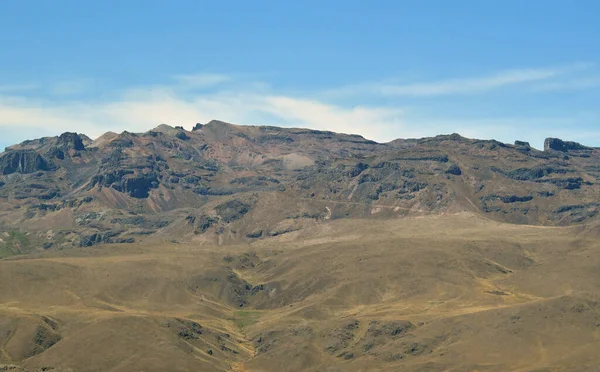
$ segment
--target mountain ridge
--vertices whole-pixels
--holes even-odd
[[[61,135],[67,136],[74,134],[81,136],[88,146],[95,142],[103,137],[112,137],[130,133],[138,135],[142,135],[149,132],[173,133],[177,131],[193,132],[201,129],[204,127],[212,128],[223,127],[234,128],[243,132],[243,128],[251,128],[267,130],[271,129],[276,131],[287,130],[294,132],[308,133],[328,135],[339,135],[357,138],[375,144],[384,145],[398,143],[424,141],[439,138],[461,138],[469,140],[502,142],[493,139],[485,140],[465,137],[457,133],[445,134],[441,134],[431,137],[420,137],[398,138],[385,142],[379,142],[365,138],[363,135],[350,133],[346,133],[300,127],[281,127],[269,125],[250,125],[234,124],[214,119],[205,124],[197,123],[188,131],[182,126],[173,126],[166,124],[161,124],[156,127],[145,132],[130,132],[126,130],[119,134],[111,131],[105,133],[93,139],[83,133],[65,132],[60,135],[47,137],[43,137],[31,140],[26,140],[20,143],[8,146],[5,149],[0,155],[7,151],[17,148],[34,145],[38,143],[54,139],[58,137],[61,142],[65,140]],[[553,137],[547,137],[544,141],[543,151],[547,151],[554,150],[558,151],[583,150],[591,150],[598,149],[598,147],[586,146],[574,141],[565,141],[559,138]],[[527,142],[515,140],[513,145],[518,146],[534,148]],[[512,144],[505,143],[507,146]]]
[[[494,140],[470,139],[454,134],[416,139],[398,139],[380,144],[358,135],[308,129],[236,125],[214,120],[205,124],[197,124],[190,130],[163,124],[144,133],[107,133],[93,140],[85,135],[67,132],[57,136],[25,141],[9,147],[0,156],[0,222],[3,229],[30,231],[40,246],[87,246],[103,243],[130,243],[157,235],[204,241],[229,242],[268,238],[339,218],[399,218],[418,215],[452,213],[466,211],[504,222],[538,225],[569,225],[596,221],[600,205],[600,149],[549,137],[542,152],[523,141],[507,144]]]

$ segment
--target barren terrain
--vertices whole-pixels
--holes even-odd
[[[304,129],[242,126],[214,121],[189,130],[163,125],[144,133],[108,133],[94,140],[75,132],[23,142],[0,153],[0,371],[257,371],[536,371],[598,371],[600,358],[600,149],[549,137],[542,151],[520,141],[510,144],[451,135],[377,143],[360,136]]]
[[[201,370],[270,371],[595,371],[600,363],[600,318],[599,287],[600,246],[597,229],[521,226],[496,222],[468,213],[380,221],[366,220],[339,220],[249,244],[219,246],[162,242],[110,246],[36,254],[0,260],[0,359],[7,364],[15,364],[31,370],[82,371],[193,371]]]

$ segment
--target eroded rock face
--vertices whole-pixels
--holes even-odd
[[[58,137],[57,144],[61,149],[66,150],[72,150],[81,151],[85,150],[85,146],[81,137],[81,136],[76,133],[69,132],[65,132]]]
[[[123,192],[127,192],[131,197],[138,198],[147,198],[151,189],[158,188],[159,183],[156,173],[150,173],[148,174],[139,174],[135,176],[131,176],[124,178],[121,183]]]
[[[7,175],[7,174],[18,173],[26,174],[33,173],[37,171],[49,171],[54,170],[57,168],[34,150],[14,150],[6,153],[0,157],[0,174]]]
[[[309,129],[243,126],[214,121],[187,131],[179,127],[160,126],[145,133],[108,133],[93,142],[83,134],[69,133],[27,141],[10,147],[0,155],[0,208],[13,209],[18,217],[33,225],[38,217],[63,223],[62,218],[73,211],[77,216],[105,210],[107,218],[77,221],[61,238],[74,245],[89,245],[120,242],[121,237],[106,237],[106,231],[129,231],[125,237],[151,235],[163,227],[162,222],[175,222],[175,226],[160,232],[184,231],[187,237],[204,234],[203,240],[246,241],[282,235],[329,219],[352,218],[395,218],[420,213],[442,213],[449,208],[478,208],[492,218],[514,223],[564,225],[600,218],[600,206],[595,205],[600,179],[600,151],[574,143],[553,139],[547,141],[547,151],[539,151],[521,140],[510,146],[497,141],[469,139],[454,135],[420,139],[398,140],[388,144],[374,144],[358,136]],[[3,214],[0,223],[17,226],[19,222]],[[84,197],[94,201],[79,210]],[[572,205],[590,205],[584,208],[560,209]],[[55,220],[53,214],[65,209]]]
[[[544,150],[547,151],[553,151],[551,150],[565,152],[572,150],[591,150],[591,148],[584,146],[579,143],[570,141],[564,141],[560,139],[556,138],[546,138],[544,145]]]
[[[116,190],[125,193],[134,198],[142,199],[148,197],[151,189],[158,188],[159,184],[158,176],[155,172],[141,173],[136,173],[135,171],[127,169],[117,169],[119,170],[108,171],[102,174],[97,175],[93,177],[88,188],[90,189],[97,185],[105,187],[111,187]]]
[[[107,231],[102,233],[94,233],[90,235],[82,236],[79,244],[81,248],[82,247],[88,247],[99,244],[118,243],[134,243],[135,239],[130,237],[128,238],[120,238],[119,235],[123,232],[119,231]]]
[[[186,131],[181,130],[177,132],[178,133],[174,136],[184,141],[186,141],[190,139],[190,137],[184,132]]]

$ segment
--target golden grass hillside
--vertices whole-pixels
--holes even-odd
[[[31,371],[408,371],[595,371],[600,362],[600,270],[600,243],[583,228],[512,225],[491,221],[472,214],[461,214],[386,220],[339,219],[249,244],[218,246],[150,241],[133,244],[56,251],[0,259],[0,364]]]

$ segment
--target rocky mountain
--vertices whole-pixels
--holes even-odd
[[[542,152],[521,141],[510,144],[451,135],[377,143],[360,136],[293,128],[239,126],[213,121],[189,130],[163,125],[144,133],[107,133],[94,140],[76,132],[33,140],[9,147],[0,157],[0,371],[326,371],[596,371],[599,364],[600,290],[600,217],[600,150],[550,137]]]
[[[27,141],[7,148],[0,156],[0,257],[33,249],[59,249],[74,246],[86,247],[102,243],[130,243],[151,238],[224,244],[273,237],[335,219],[350,218],[389,218],[470,211],[498,221],[537,225],[568,225],[596,220],[600,205],[600,149],[549,137],[541,152],[524,141],[507,144],[492,140],[467,139],[456,134],[378,143],[359,136],[306,129],[231,125],[217,120],[204,125],[198,124],[191,130],[163,125],[144,133],[107,133],[94,140],[82,134],[69,133]]]

